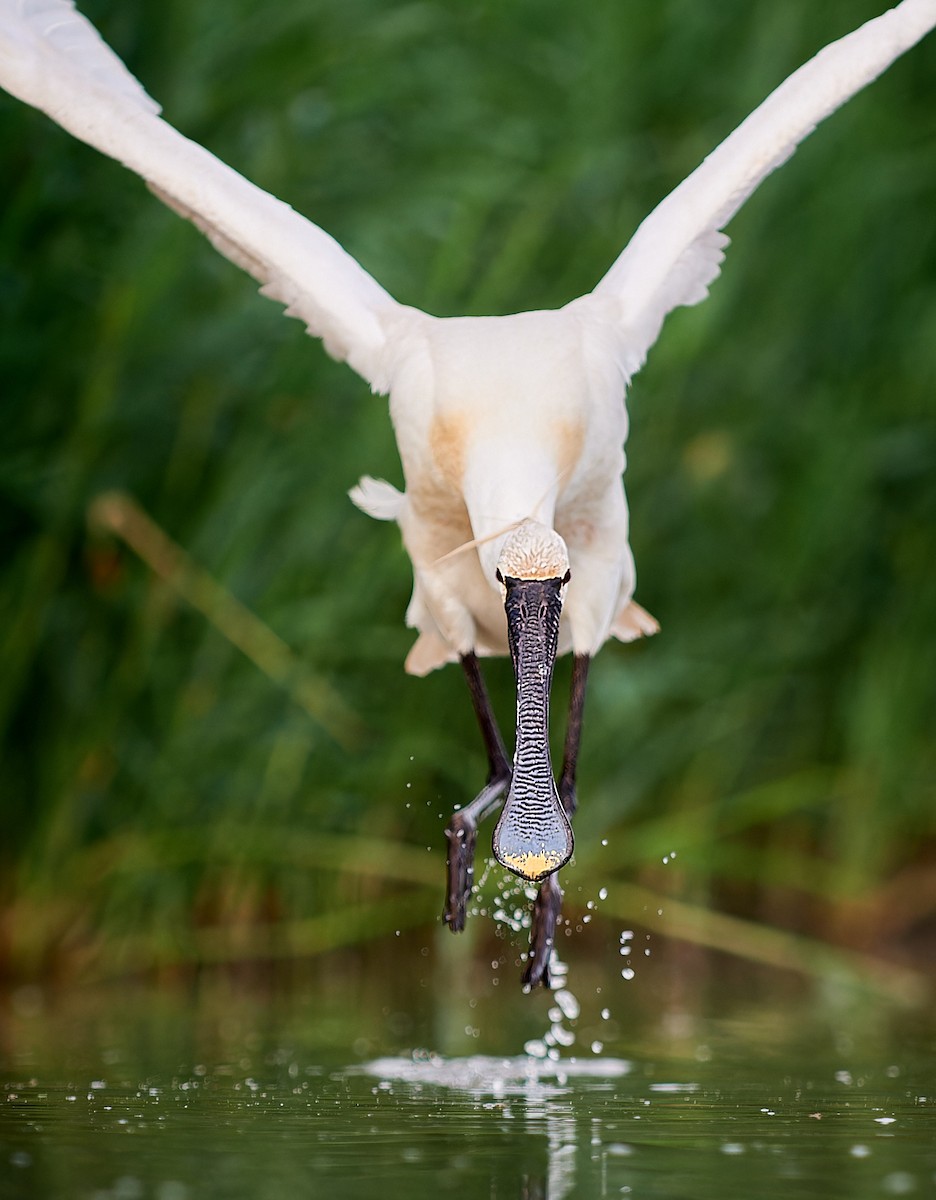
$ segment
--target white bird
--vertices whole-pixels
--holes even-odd
[[[199,227],[219,251],[259,280],[264,294],[280,302],[379,393],[387,393],[405,479],[405,492],[365,476],[351,497],[373,517],[397,521],[415,573],[407,623],[419,632],[405,667],[417,676],[457,659],[465,673],[489,758],[488,784],[449,822],[448,891],[444,919],[454,931],[464,926],[478,822],[505,799],[494,835],[494,854],[505,867],[541,885],[535,905],[525,984],[549,983],[549,957],[562,897],[555,874],[571,857],[576,772],[588,662],[610,636],[628,641],[657,631],[656,621],[634,601],[635,576],[622,480],[627,422],[624,394],[673,308],[702,301],[720,269],[728,239],[721,230],[764,178],[782,164],[817,125],[936,26],[936,0],[907,0],[824,49],[780,85],[644,222],[593,291],[560,308],[499,317],[439,319],[396,301],[324,231],[248,181],[163,121],[155,103],[69,0],[0,0],[0,85],[142,177],[160,198]],[[516,671],[518,723],[514,758],[508,759],[481,676],[479,656],[511,653]],[[574,655],[568,728],[557,790],[548,744],[549,691],[556,653]]]

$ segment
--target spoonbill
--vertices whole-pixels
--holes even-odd
[[[366,475],[350,495],[359,508],[375,518],[397,522],[413,566],[414,589],[406,620],[419,633],[404,666],[418,676],[451,661],[461,664],[487,753],[488,779],[476,797],[448,821],[448,891],[443,918],[454,932],[464,927],[479,822],[502,805],[493,836],[494,855],[508,870],[538,885],[524,985],[549,984],[549,957],[563,898],[556,874],[572,856],[577,769],[589,661],[609,637],[630,641],[657,631],[656,621],[634,601],[635,567],[628,540],[628,510],[622,482],[627,421],[624,394],[673,308],[703,301],[720,270],[728,240],[722,230],[763,179],[785,161],[816,126],[936,26],[936,0],[907,0],[825,48],[787,79],[650,214],[593,290],[556,310],[443,320],[397,301],[324,231],[180,134],[161,118],[159,107],[69,0],[0,0],[0,86],[142,177],[157,196],[200,229],[220,252],[260,281],[263,294],[279,302],[389,402],[405,480],[404,492]],[[517,747],[509,758],[484,684],[480,658],[510,653],[517,679]],[[555,657],[569,651],[574,657],[563,763],[555,781],[548,739],[550,688]]]

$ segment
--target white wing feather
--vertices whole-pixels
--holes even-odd
[[[398,337],[414,310],[401,306],[327,233],[248,181],[160,119],[158,107],[69,0],[0,0],[0,84],[15,96],[44,111],[68,131],[137,172],[166,203],[195,223],[221,252],[261,281],[263,294],[282,302],[336,358],[344,359],[377,390],[386,390],[389,380],[388,330]],[[592,292],[570,305],[617,328],[618,358],[627,377],[639,369],[672,308],[701,302],[719,272],[728,238],[720,231],[762,180],[785,161],[817,124],[883,71],[936,25],[936,0],[904,0],[898,6],[827,47],[785,81],[708,158],[645,219],[622,254]]]
[[[159,108],[69,0],[0,0],[0,85],[20,99],[41,110],[75,136],[117,160],[142,177],[159,197],[197,225],[220,251],[263,283],[262,293],[286,305],[288,313],[304,321],[310,333],[322,339],[330,355],[346,361],[378,391],[387,390],[385,352],[389,322],[407,312],[327,233],[223,164],[208,151],[184,137],[159,117]]]
[[[827,46],[788,78],[642,222],[631,241],[590,295],[601,299],[605,313],[617,323],[622,337],[622,366],[628,377],[638,370],[658,336],[665,317],[675,307],[700,303],[719,273],[729,239],[720,232],[760,183],[791,156],[798,145],[819,123],[880,74],[936,25],[936,0],[904,0],[898,6]]]

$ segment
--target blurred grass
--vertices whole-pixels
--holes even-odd
[[[441,903],[444,814],[474,793],[485,771],[473,718],[456,671],[413,681],[402,674],[410,573],[395,532],[356,513],[344,494],[364,471],[401,481],[385,407],[131,177],[7,97],[0,97],[4,197],[0,205],[0,500],[1,970],[16,977],[249,956],[313,951],[430,920]],[[931,472],[936,446],[936,39],[931,38],[822,128],[736,218],[725,272],[705,306],[675,314],[632,391],[628,482],[642,602],[662,620],[663,634],[645,646],[608,646],[593,669],[581,775],[576,862],[567,879],[634,880],[643,892],[748,919],[736,949],[755,956],[757,931],[785,930],[813,964],[812,938],[924,963],[936,932],[936,483]],[[879,11],[876,4],[599,0],[572,13],[557,0],[462,4],[419,2],[124,4],[89,3],[84,8],[181,129],[334,233],[397,297],[440,313],[497,312],[560,304],[593,286],[643,217],[770,89],[818,47]],[[88,518],[117,492],[185,567],[162,572]],[[227,597],[277,650],[279,669],[244,656],[226,633],[216,598]],[[506,721],[513,707],[509,664],[490,665],[491,690]],[[294,690],[297,677],[315,684],[313,711]],[[568,675],[557,672],[556,730]],[[693,916],[680,935],[705,941]],[[350,749],[333,726],[358,729]]]

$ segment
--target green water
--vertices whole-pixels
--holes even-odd
[[[421,976],[406,951],[395,970],[324,970],[305,980],[226,979],[186,988],[125,988],[67,994],[22,987],[6,996],[0,1030],[3,1059],[0,1117],[0,1197],[182,1200],[281,1197],[568,1197],[770,1198],[928,1196],[936,1194],[936,1024],[927,1012],[901,1010],[869,996],[762,974],[748,977],[686,964],[613,988],[601,974],[584,979],[573,997],[521,996],[511,980],[468,982],[446,974]]]

